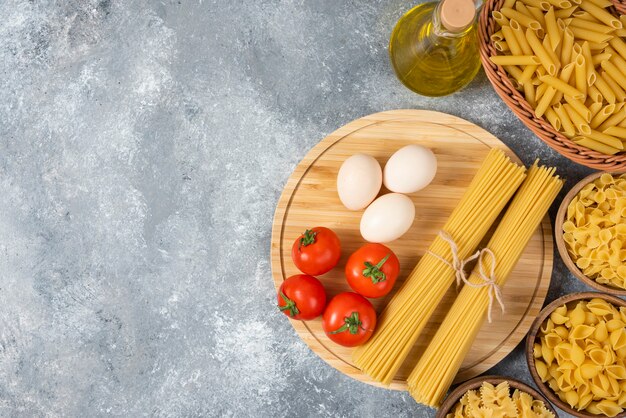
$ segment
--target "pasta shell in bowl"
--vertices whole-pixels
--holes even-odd
[[[515,379],[501,376],[479,376],[460,385],[447,396],[442,405],[437,411],[436,418],[475,416],[480,413],[487,416],[550,417],[559,417],[553,407],[543,395],[528,385]]]
[[[609,294],[594,292],[581,292],[564,296],[547,305],[535,320],[526,340],[526,356],[530,372],[538,388],[548,399],[565,412],[578,417],[626,417],[626,302],[620,298]]]
[[[574,276],[592,288],[614,295],[626,296],[626,174],[599,172],[586,177],[574,186],[563,200],[557,213],[555,224],[555,238],[558,250],[565,264]]]

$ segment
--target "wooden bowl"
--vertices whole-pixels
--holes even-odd
[[[556,216],[555,227],[555,239],[559,253],[565,264],[572,274],[581,281],[594,289],[614,295],[626,296],[626,289],[620,289],[616,287],[599,283],[593,279],[586,276],[577,266],[570,256],[567,250],[567,245],[563,238],[563,225],[567,212],[567,208],[572,200],[580,191],[583,187],[601,176],[605,172],[597,172],[586,177],[576,184],[564,198],[560,206]],[[610,173],[614,175],[617,173]]]
[[[460,385],[446,397],[442,405],[438,410],[436,414],[436,418],[443,418],[449,413],[450,413],[456,404],[467,391],[478,389],[484,381],[495,385],[507,381],[511,389],[518,389],[531,395],[534,399],[543,401],[547,409],[553,413],[557,418],[558,416],[556,411],[547,399],[543,395],[533,388],[515,379],[501,376],[479,376]]]
[[[499,55],[490,36],[497,31],[497,24],[491,15],[492,11],[501,9],[505,0],[486,0],[483,4],[479,19],[478,31],[480,55],[483,68],[495,91],[505,103],[522,122],[545,143],[560,154],[577,163],[600,170],[626,170],[626,153],[619,153],[615,155],[607,155],[576,144],[560,132],[556,131],[543,117],[537,117],[533,108],[519,91],[515,88],[503,67],[495,65],[490,61],[489,56]],[[624,13],[626,8],[625,0],[613,0],[615,6],[607,9],[614,14]]]
[[[574,416],[584,418],[593,418],[604,417],[604,415],[596,415],[588,413],[584,411],[577,411],[564,402],[541,380],[536,369],[533,348],[535,342],[540,328],[543,323],[554,310],[560,306],[583,300],[589,300],[595,298],[602,299],[618,307],[626,307],[626,302],[619,297],[603,293],[595,292],[580,292],[566,295],[557,299],[545,307],[535,320],[527,337],[526,344],[526,358],[531,375],[535,383],[541,392],[553,403],[562,410]],[[615,417],[620,418],[626,417],[626,410]]]

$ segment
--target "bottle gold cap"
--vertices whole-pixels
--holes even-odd
[[[473,0],[442,0],[441,9],[441,22],[447,30],[455,32],[460,31],[468,27],[474,21],[476,10]]]

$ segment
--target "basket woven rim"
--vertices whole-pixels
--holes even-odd
[[[514,88],[507,73],[503,68],[492,63],[488,58],[493,55],[498,55],[490,36],[496,31],[496,22],[491,16],[491,12],[501,8],[505,0],[488,0],[483,4],[479,19],[479,47],[482,66],[495,91],[505,103],[526,126],[545,143],[560,154],[577,163],[601,170],[626,171],[626,153],[611,155],[604,154],[578,145],[561,133],[556,131],[548,122],[535,116],[534,110],[519,91]],[[626,13],[626,0],[614,0],[615,7],[611,11],[617,14],[617,12]]]

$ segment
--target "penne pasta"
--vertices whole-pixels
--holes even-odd
[[[611,77],[616,83],[624,89],[626,89],[626,77],[612,62],[607,60],[602,62],[601,66]]]
[[[618,37],[615,37],[609,41],[609,43],[612,47],[621,57],[621,58],[626,59],[626,43]]]
[[[567,103],[580,115],[582,116],[587,123],[591,121],[591,111],[585,106],[583,102],[575,99],[570,96],[566,95],[565,94],[564,98]]]
[[[622,87],[617,83],[615,79],[611,77],[611,75],[604,71],[600,75],[606,82],[614,93],[617,101],[622,103],[626,98],[626,93]]]
[[[544,14],[542,10],[538,8],[531,6],[527,6],[527,10],[530,14],[530,16],[534,18],[536,20],[541,24],[542,28],[546,27],[546,23]]]
[[[518,81],[522,85],[526,84],[531,85],[533,84],[530,82],[533,75],[538,67],[539,66],[533,65],[527,65],[523,71]]]
[[[574,45],[574,36],[572,32],[569,28],[566,28],[563,34],[561,54],[561,60],[562,66],[571,61],[572,50]]]
[[[548,87],[548,85],[544,83],[542,83],[537,87],[536,92],[536,96],[535,94],[536,99],[538,99],[542,97]]]
[[[549,107],[550,108],[547,108],[545,112],[546,118],[551,125],[552,125],[555,130],[560,131],[561,127],[561,121],[558,116],[553,109]]]
[[[498,51],[503,52],[509,51],[510,49],[507,42],[505,41],[496,41],[492,44],[494,44],[494,46]]]
[[[564,131],[565,136],[569,138],[573,137],[576,133],[575,128],[569,116],[561,103],[557,103],[552,107],[555,112],[558,116],[561,122],[561,125]]]
[[[532,83],[524,83],[523,85],[524,95],[526,100],[530,105],[531,107],[535,108],[536,106],[535,93],[535,89]]]
[[[597,23],[602,23],[597,19],[587,12],[582,10],[577,10],[572,13],[572,17]]]
[[[505,0],[502,7],[505,8],[512,8],[514,5],[516,1],[517,0]]]
[[[520,48],[522,52],[518,55],[533,55],[533,52],[527,40],[523,29],[515,19],[511,19],[510,22],[510,29],[517,42],[517,44]]]
[[[600,92],[595,86],[596,85],[591,85],[588,89],[587,93],[589,98],[594,102],[601,102],[605,99],[604,98]]]
[[[577,132],[578,132],[584,135],[587,135],[591,133],[591,129],[587,122],[586,122],[585,118],[578,113],[568,104],[562,105],[570,118]]]
[[[622,141],[618,138],[612,136],[608,134],[594,130],[592,130],[588,137],[596,141],[612,147],[621,150],[625,149],[624,148]]]
[[[593,67],[591,50],[590,49],[589,44],[586,40],[581,47],[582,53],[585,59],[586,65],[586,71],[588,86],[591,86],[595,81],[597,77],[594,67]]]
[[[616,98],[615,94],[610,87],[603,78],[597,77],[595,82],[593,86],[597,88],[608,103],[616,103]]]
[[[592,119],[593,121],[593,117],[602,109],[602,102],[593,102],[587,106],[591,114]]]
[[[548,75],[540,77],[541,81],[549,85],[562,92],[567,96],[570,96],[574,99],[582,99],[586,96],[582,92],[558,78]]]
[[[542,45],[556,66],[556,71],[557,73],[561,66],[559,59],[559,58],[555,51],[552,49],[549,35],[546,34],[542,43]]]
[[[592,42],[599,44],[606,42],[614,37],[610,34],[597,32],[587,29],[570,25],[569,27],[574,35],[575,38],[584,40]],[[602,49],[601,47],[596,49]]]
[[[626,59],[622,58],[619,54],[615,53],[611,53],[609,59],[626,77]],[[614,52],[614,50],[613,49],[609,50]]]
[[[499,11],[494,11],[492,14],[493,19],[497,22],[499,26],[503,27],[507,27],[509,24],[509,20]]]
[[[595,151],[605,154],[609,155],[613,155],[620,151],[619,149],[608,146],[592,139],[584,136],[573,137],[572,141],[577,144]]]
[[[601,109],[592,119],[590,123],[590,128],[594,129],[598,128],[602,123],[612,115],[615,109],[615,104],[608,104]]]
[[[600,64],[602,61],[610,59],[612,55],[611,53],[606,52],[604,53],[597,54],[592,56],[592,62],[594,66],[600,65]]]
[[[512,56],[519,55],[533,55],[531,54],[524,54],[514,33],[510,26],[505,26],[502,28],[502,32],[509,48]]]
[[[580,91],[584,96],[587,96],[587,85],[586,70],[586,66],[584,58],[580,53],[576,58],[574,62],[575,62],[575,83],[576,89]]]
[[[607,0],[588,0],[586,1],[590,1],[593,3],[597,6],[602,8],[606,8],[612,6],[612,5],[611,1]]]
[[[516,10],[509,8],[505,8],[503,7],[500,11],[503,15],[509,19],[514,19],[518,21],[518,23],[525,27],[530,29],[537,30],[542,29],[540,23],[534,19]]]
[[[566,0],[548,0],[550,3],[556,7],[563,9],[564,9],[568,8],[572,6],[572,4],[570,1]]]
[[[613,126],[608,128],[603,131],[603,133],[617,137],[621,139],[622,141],[626,140],[626,128],[617,126]]]
[[[522,0],[525,5],[530,6],[536,7],[544,11],[546,11],[551,7],[549,2],[545,0]]]
[[[505,39],[501,30],[500,30],[490,36],[490,39],[493,41],[501,41]]]
[[[601,23],[596,22],[583,19],[578,17],[574,17],[571,22],[569,26],[577,27],[601,33],[610,33],[615,31],[615,28],[606,25]]]
[[[503,66],[506,65],[537,65],[541,64],[540,60],[535,56],[525,56],[519,55],[515,56],[499,55],[490,57],[490,59],[494,64]]]
[[[556,89],[552,86],[548,86],[542,96],[540,96],[539,100],[535,109],[535,113],[537,117],[541,117],[550,105],[553,98],[556,93]]]
[[[578,9],[576,5],[573,6],[569,8],[561,9],[555,11],[555,17],[558,18],[562,19],[570,17],[575,10]]]
[[[602,8],[589,1],[584,1],[578,6],[582,9],[586,11],[595,18],[609,26],[619,29],[623,27],[621,21],[616,17]]]
[[[598,127],[597,130],[601,132],[612,126],[615,126],[622,123],[626,118],[626,108],[622,106],[621,110],[617,111]]]
[[[552,76],[556,74],[557,68],[551,57],[546,50],[535,34],[531,29],[527,29],[526,34],[527,40],[539,61],[540,64],[544,67],[548,74]]]

